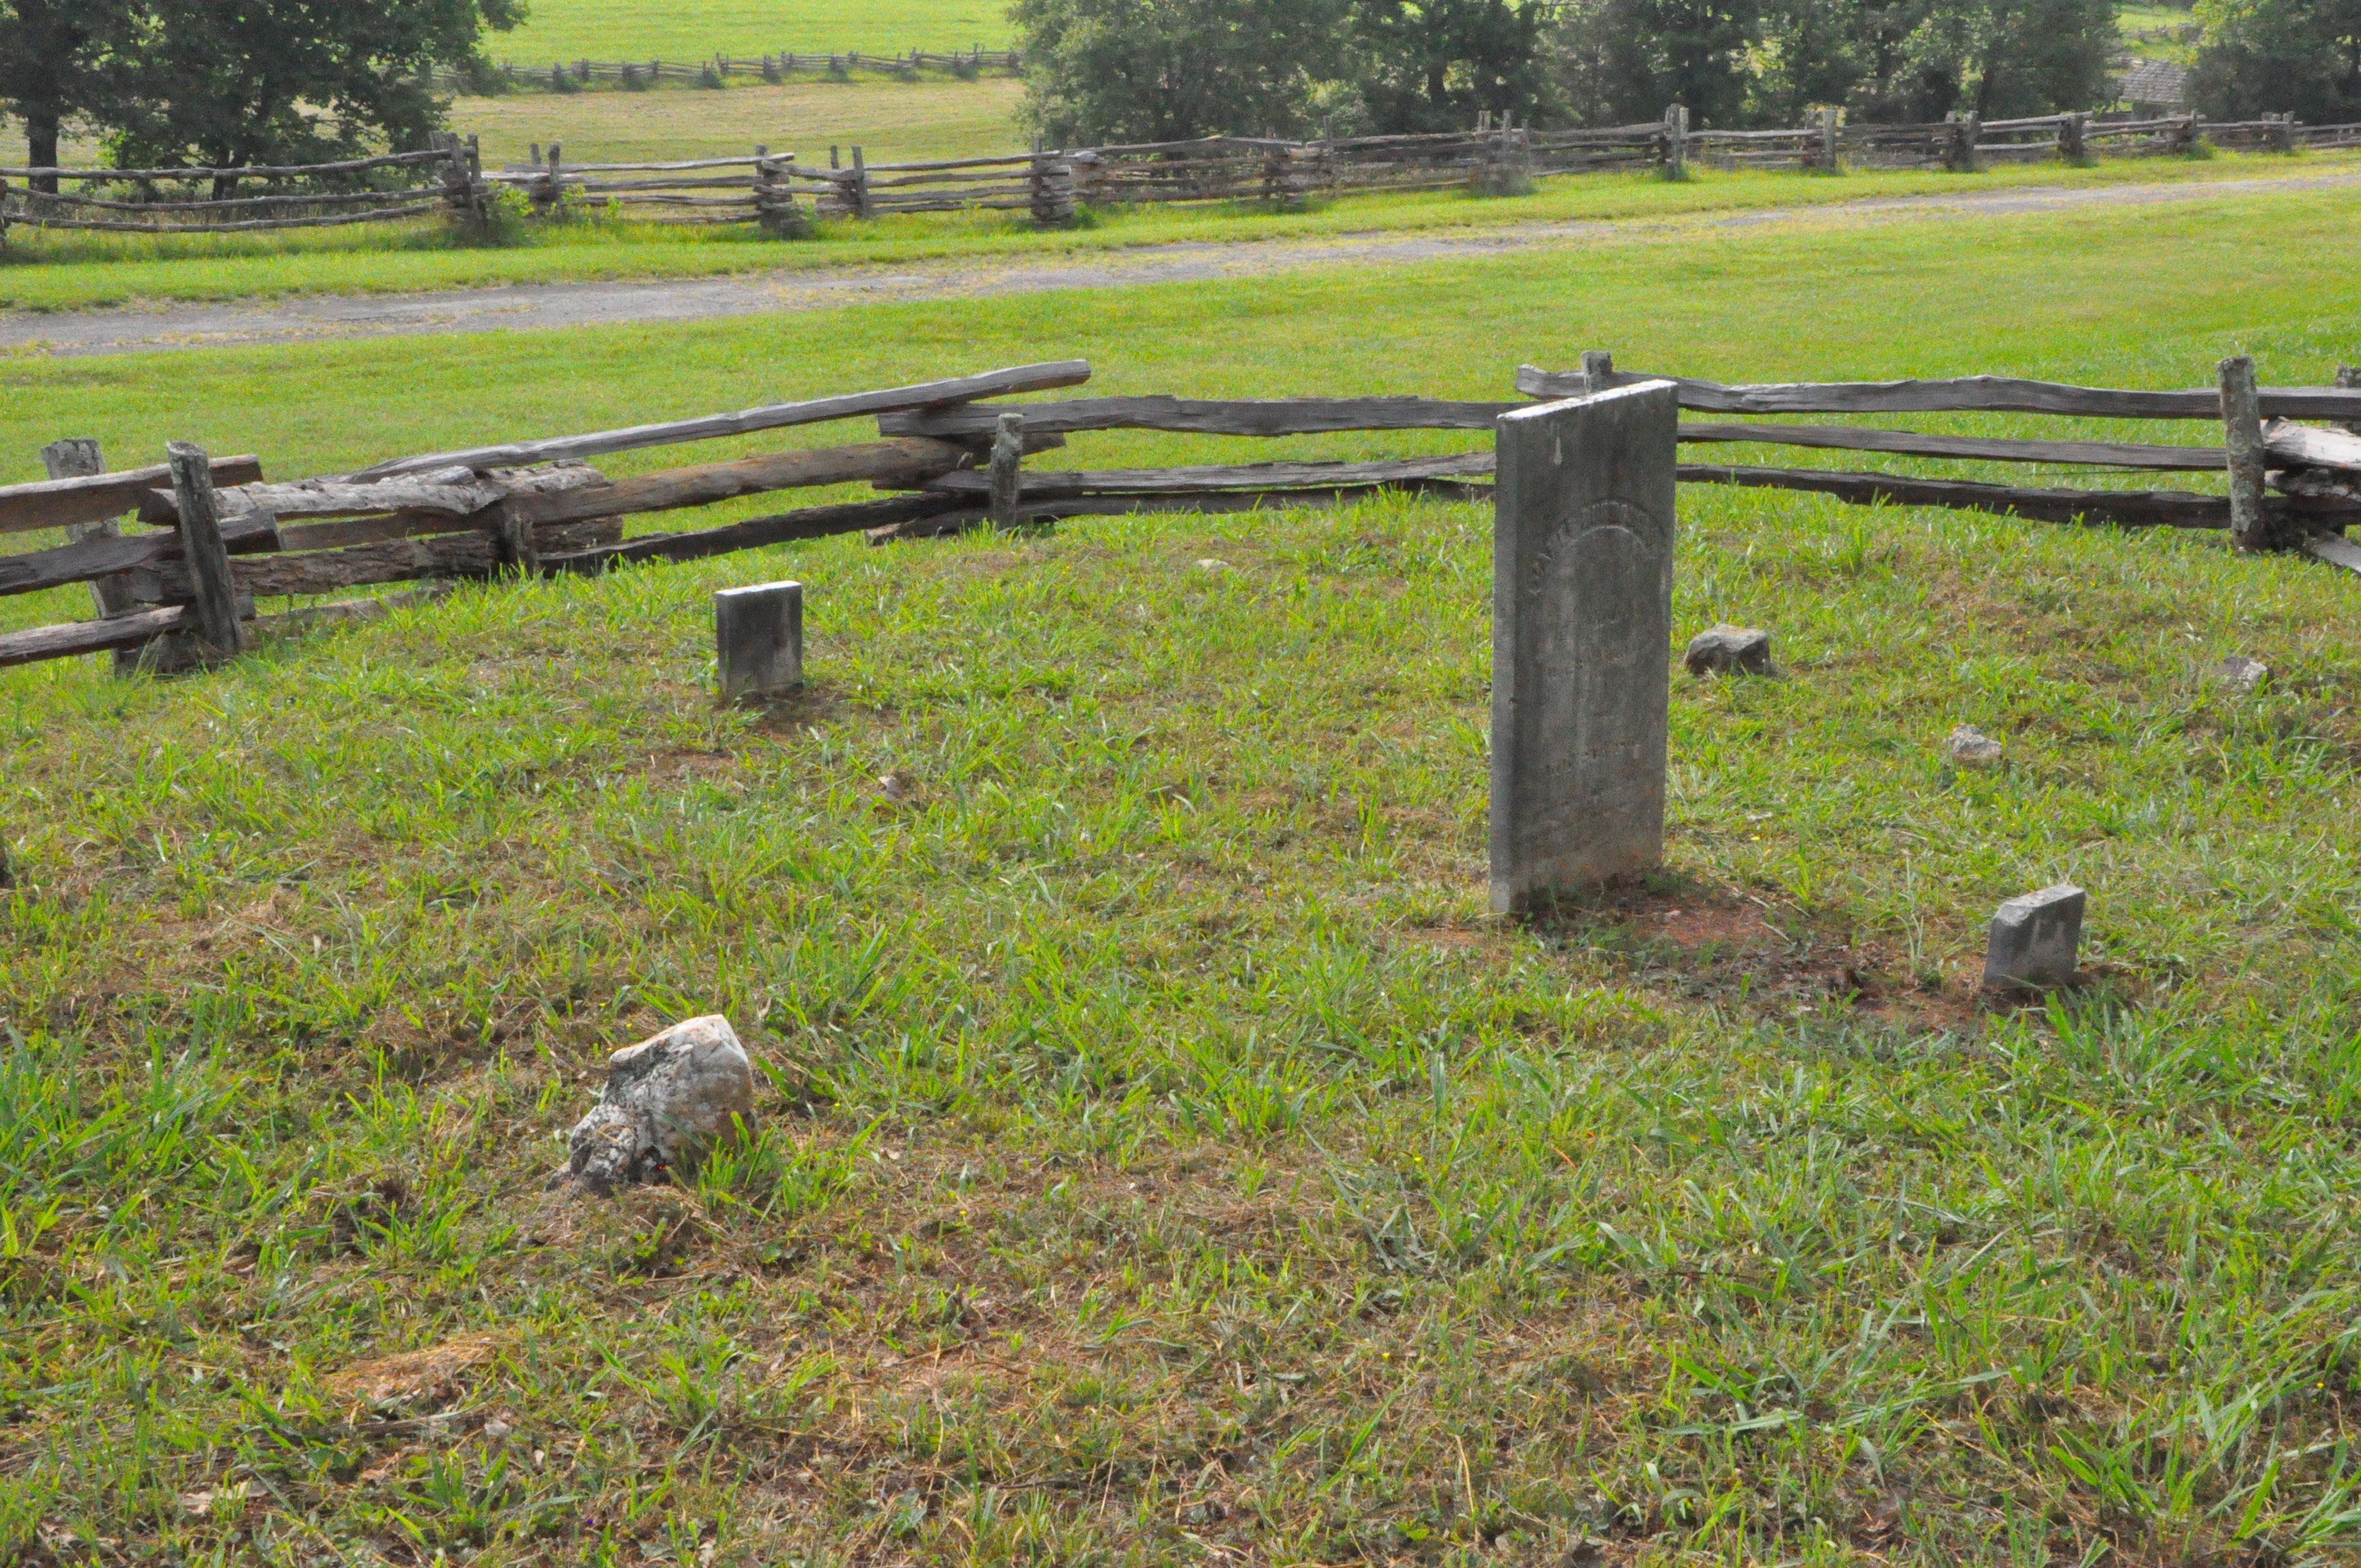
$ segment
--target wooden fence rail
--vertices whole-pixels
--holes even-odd
[[[253,457],[211,459],[176,446],[171,465],[115,473],[59,472],[66,456],[94,467],[95,451],[52,447],[52,480],[0,488],[0,534],[63,526],[64,544],[0,557],[0,597],[83,582],[105,585],[99,620],[0,636],[0,664],[143,647],[150,667],[181,668],[236,653],[258,599],[337,594],[364,585],[592,571],[628,562],[690,559],[858,531],[878,544],[984,527],[1126,512],[1226,511],[1337,502],[1394,490],[1470,499],[1488,492],[1495,465],[1489,450],[1367,463],[1302,460],[1129,470],[1027,471],[1022,460],[1087,431],[1136,430],[1270,438],[1355,432],[1484,432],[1525,403],[1392,397],[1219,400],[1152,396],[991,402],[1086,383],[1089,365],[1070,360],[681,421],[421,455],[323,479],[266,484]],[[1720,419],[1681,425],[1684,445],[1752,445],[2133,473],[2222,473],[2228,491],[2089,488],[1747,463],[1683,463],[1680,481],[1782,489],[1869,504],[1944,507],[2082,524],[2226,530],[2241,549],[2300,549],[2361,571],[2361,550],[2340,536],[2361,519],[2361,434],[2294,421],[2361,422],[2361,373],[2345,371],[2333,388],[2256,388],[2250,359],[2223,361],[2214,388],[2159,390],[2092,388],[2011,378],[1742,385],[1617,371],[1609,354],[1590,353],[1578,371],[1520,370],[1517,388],[1526,400],[1553,400],[1648,381],[1670,381],[1683,409],[1725,416],[1999,412],[2130,421],[2212,421],[2222,430],[2218,444],[2013,437]],[[609,478],[587,458],[873,416],[879,439]],[[623,540],[627,517],[701,508],[755,495],[857,483],[892,493],[877,499],[803,508],[719,527]],[[126,534],[113,521],[126,512],[159,528]]]

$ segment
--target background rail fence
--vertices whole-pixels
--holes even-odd
[[[444,137],[434,148],[318,165],[136,169],[0,169],[0,243],[11,228],[142,234],[225,234],[404,222],[442,215],[478,228],[486,222],[485,190],[475,140]]]
[[[2342,537],[2361,513],[2361,369],[2341,369],[2334,388],[2258,388],[2251,358],[2223,360],[2215,385],[2180,391],[2100,389],[2006,378],[1741,386],[1618,371],[1607,352],[1588,352],[1578,370],[1520,369],[1515,400],[1460,401],[1405,396],[1210,400],[1162,396],[1093,397],[1020,403],[987,401],[1085,384],[1089,364],[1060,360],[912,386],[636,427],[412,456],[343,476],[273,485],[253,457],[215,458],[175,444],[168,465],[108,473],[93,442],[62,441],[45,451],[50,480],[0,488],[0,535],[62,528],[65,543],[0,556],[0,597],[91,583],[97,618],[0,635],[0,666],[115,651],[119,663],[165,671],[212,663],[243,651],[261,598],[334,596],[364,586],[603,571],[637,561],[683,561],[859,532],[877,545],[990,527],[1039,529],[1063,518],[1136,512],[1220,512],[1327,504],[1393,491],[1473,500],[1491,493],[1496,460],[1490,449],[1375,462],[1289,461],[1123,470],[1038,471],[1024,464],[1083,432],[1136,431],[1269,438],[1374,432],[1490,433],[1501,415],[1544,401],[1649,381],[1671,381],[1683,411],[1717,416],[1680,426],[1685,446],[1758,445],[1953,462],[2060,467],[2104,475],[2218,475],[2227,490],[2038,487],[1866,469],[1797,468],[1754,463],[1682,463],[1680,481],[1808,492],[1851,503],[1961,509],[2062,523],[2225,530],[2240,550],[2300,551],[2361,573],[2361,548]],[[2207,422],[2220,431],[2220,444],[1981,436],[1790,421],[1795,414],[2029,414],[2099,420]],[[879,439],[833,448],[798,449],[610,479],[590,458],[872,416]],[[624,538],[627,518],[709,507],[754,495],[859,483],[884,493],[874,499],[812,506],[722,525]],[[281,625],[382,614],[382,600],[337,601],[272,619]]]
[[[2290,115],[2210,124],[2198,115],[2114,120],[2077,113],[1988,123],[1971,115],[1927,125],[1843,125],[1829,110],[1811,127],[1736,131],[1692,129],[1677,106],[1661,122],[1554,132],[1488,122],[1467,133],[1294,140],[1232,137],[890,164],[869,164],[861,147],[831,148],[827,167],[760,146],[742,158],[566,165],[559,144],[497,171],[484,170],[475,138],[444,137],[435,148],[313,167],[119,170],[0,169],[0,240],[11,226],[156,234],[223,233],[445,218],[483,232],[500,192],[516,192],[528,217],[600,216],[698,225],[754,224],[785,237],[807,233],[811,221],[956,211],[1021,212],[1045,226],[1069,223],[1081,208],[1165,203],[1258,203],[1283,207],[1355,192],[1461,190],[1516,195],[1542,178],[1653,170],[1678,177],[1693,165],[1724,170],[1980,169],[2000,163],[2189,154],[2207,146],[2266,153],[2361,147],[2361,125],[2305,126]]]
[[[438,91],[460,93],[536,91],[567,93],[589,90],[645,91],[662,87],[723,88],[735,80],[778,84],[798,79],[849,80],[857,75],[914,81],[929,74],[961,79],[1020,73],[1024,64],[1021,50],[976,48],[950,51],[778,51],[752,56],[719,54],[691,61],[654,59],[631,61],[554,60],[544,64],[504,60],[494,67],[489,79],[464,72],[436,71],[423,79]]]

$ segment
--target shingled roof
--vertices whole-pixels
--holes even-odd
[[[2180,66],[2161,60],[2139,60],[2118,82],[2118,97],[2134,104],[2175,109],[2185,108],[2188,71]]]

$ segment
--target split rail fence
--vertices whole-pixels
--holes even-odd
[[[929,74],[971,80],[985,74],[1015,74],[1022,71],[1023,55],[1015,49],[988,50],[979,47],[948,52],[780,51],[745,57],[720,54],[691,62],[653,60],[628,61],[555,60],[544,66],[505,60],[495,66],[490,82],[463,72],[437,71],[425,78],[435,90],[456,92],[539,90],[561,94],[598,89],[643,91],[667,86],[721,88],[737,79],[778,84],[800,78],[846,81],[861,74],[911,82]]]
[[[0,244],[13,225],[43,230],[148,234],[216,234],[313,228],[412,221],[438,214],[480,229],[488,219],[488,192],[475,140],[445,136],[434,148],[318,165],[136,169],[0,168]]]
[[[94,443],[62,442],[47,450],[49,481],[0,488],[0,534],[65,528],[66,543],[0,557],[0,596],[90,583],[98,618],[0,635],[0,665],[116,651],[119,663],[165,671],[206,663],[242,651],[262,598],[331,596],[365,586],[601,571],[636,561],[683,561],[858,532],[880,544],[988,527],[1038,528],[1066,518],[1138,512],[1219,512],[1330,503],[1393,491],[1477,499],[1492,489],[1492,451],[1376,462],[1298,461],[1069,472],[1027,469],[1025,460],[1083,432],[1136,430],[1236,437],[1283,437],[1364,432],[1490,432],[1500,415],[1548,400],[1651,380],[1673,381],[1683,410],[1725,417],[1681,425],[1686,445],[1748,444],[1958,461],[2225,476],[2228,491],[2037,488],[1879,472],[1684,463],[1680,482],[1782,488],[1856,503],[1963,509],[2065,523],[2227,530],[2242,550],[2295,550],[2361,572],[2361,548],[2341,535],[2361,514],[2361,371],[2341,371],[2335,388],[2258,389],[2250,358],[2224,360],[2213,388],[2125,391],[2003,378],[1741,386],[1619,371],[1607,353],[1588,353],[1577,370],[1521,369],[1518,401],[1457,401],[1411,397],[1215,401],[1147,395],[997,405],[986,400],[1082,385],[1091,367],[1075,360],[685,421],[415,456],[332,477],[273,485],[252,457],[214,458],[178,444],[158,467],[104,473]],[[2214,422],[2220,445],[2004,438],[1787,422],[1787,416],[1953,412]],[[588,464],[595,456],[874,415],[880,439],[610,478]],[[720,526],[623,538],[627,517],[708,507],[752,495],[867,482],[880,498],[803,508]],[[382,608],[365,598],[295,612],[297,619],[361,619]]]
[[[1487,121],[1470,133],[1297,140],[1233,137],[891,164],[869,164],[862,147],[830,147],[826,165],[760,146],[747,156],[654,162],[565,163],[562,146],[533,147],[528,160],[487,173],[474,138],[445,137],[434,149],[316,167],[124,170],[0,169],[0,240],[10,227],[165,234],[232,232],[415,220],[438,214],[481,233],[500,192],[514,192],[532,218],[611,214],[641,222],[756,225],[783,237],[807,233],[811,221],[954,211],[1021,211],[1044,226],[1069,223],[1081,208],[1196,203],[1298,205],[1309,200],[1364,192],[1456,190],[1520,194],[1539,179],[1598,172],[1659,170],[1677,177],[1692,167],[1837,171],[1850,168],[1975,170],[2001,163],[2188,153],[2206,145],[2261,152],[2361,147],[2361,125],[2305,126],[2288,116],[2211,125],[2198,116],[2110,121],[2079,114],[1985,123],[1972,116],[1924,126],[1843,125],[1831,109],[1811,127],[1742,131],[1693,130],[1678,106],[1658,123],[1551,132]]]

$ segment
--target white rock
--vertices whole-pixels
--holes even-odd
[[[2268,684],[2272,673],[2269,666],[2258,660],[2243,656],[2231,656],[2213,668],[2213,674],[2218,680],[2242,692],[2254,692]]]
[[[619,1185],[694,1176],[712,1149],[754,1129],[754,1080],[750,1058],[725,1016],[712,1015],[689,1020],[613,1055],[602,1097],[570,1134],[568,1165],[553,1179],[604,1195]]]
[[[1964,768],[1988,768],[1999,765],[2004,757],[2003,743],[1963,723],[1955,729],[1943,743],[1942,752],[1945,759],[1955,766]]]
[[[1227,573],[1235,569],[1227,561],[1217,558],[1201,558],[1194,563],[1197,570],[1212,573]]]
[[[1764,630],[1719,623],[1689,641],[1684,655],[1685,667],[1694,675],[1733,673],[1763,675],[1773,674],[1770,634]]]

